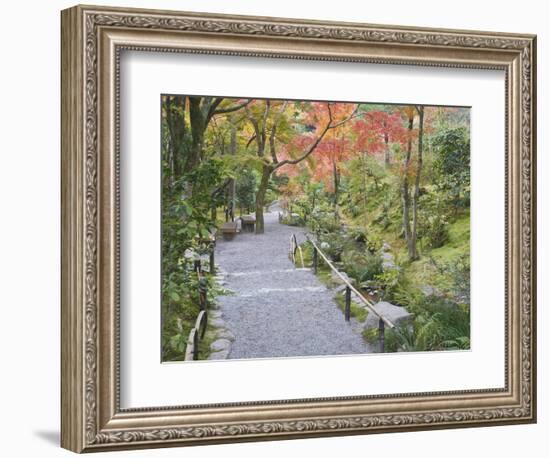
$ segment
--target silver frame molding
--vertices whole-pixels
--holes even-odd
[[[532,35],[404,27],[87,6],[78,6],[62,11],[62,186],[62,310],[62,403],[61,446],[76,452],[322,436],[525,423],[536,422],[536,56],[536,37]],[[175,52],[317,60],[504,70],[506,77],[506,190],[506,247],[506,330],[505,388],[501,389],[313,399],[138,409],[121,409],[119,403],[118,301],[119,265],[119,54],[126,49],[148,52]]]

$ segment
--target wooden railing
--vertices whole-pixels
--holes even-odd
[[[302,268],[305,267],[302,248],[301,247],[297,242],[296,235],[292,234],[290,238],[289,255],[290,258],[295,265],[296,261],[296,253],[298,252],[300,256]]]
[[[208,321],[208,299],[207,301],[208,285],[207,280],[202,270],[201,260],[197,259],[194,263],[193,270],[197,273],[198,279],[198,287],[199,305],[200,311],[194,325],[189,334],[187,341],[184,360],[197,360],[199,351],[199,342],[203,339],[206,329]],[[214,275],[215,271],[214,257],[215,245],[215,240],[208,240],[203,242],[209,244],[209,273]]]
[[[199,240],[201,244],[207,247],[209,258],[209,273],[214,275],[215,271],[215,247],[216,243],[215,239],[210,238],[206,239]],[[194,261],[193,271],[202,271],[202,263],[200,257]]]
[[[316,275],[318,271],[319,257],[321,257],[330,268],[342,281],[346,285],[345,296],[345,306],[344,313],[346,322],[350,320],[351,312],[351,293],[354,292],[357,298],[363,302],[369,311],[369,313],[373,313],[379,320],[378,328],[379,348],[380,353],[384,352],[385,328],[387,326],[391,329],[395,328],[395,326],[390,320],[379,313],[372,302],[363,296],[337,268],[333,264],[317,245],[310,237],[306,236],[307,240],[313,246],[313,270]]]
[[[206,278],[200,270],[197,270],[197,274],[199,279],[198,290],[200,311],[195,322],[194,326],[190,331],[186,346],[185,356],[184,360],[197,360],[199,351],[199,342],[204,336],[208,321],[208,309],[207,296],[208,288]]]

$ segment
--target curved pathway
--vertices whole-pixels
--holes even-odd
[[[353,354],[371,352],[359,332],[359,327],[352,321],[346,324],[343,314],[333,299],[334,295],[309,269],[296,268],[288,258],[289,240],[292,233],[296,234],[299,244],[306,238],[304,228],[286,226],[278,223],[278,207],[272,207],[272,211],[265,214],[265,234],[240,233],[231,241],[218,240],[216,247],[216,261],[219,279],[224,288],[233,292],[216,298],[226,328],[235,336],[227,357],[231,359]]]

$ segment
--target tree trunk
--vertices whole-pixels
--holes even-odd
[[[202,97],[189,97],[189,108],[191,131],[191,150],[188,158],[186,162],[185,170],[188,172],[194,169],[200,162],[202,155],[204,140],[204,134],[207,126],[205,114],[201,106]]]
[[[183,171],[183,165],[185,164],[187,153],[185,150],[185,145],[186,127],[184,113],[186,97],[173,96],[167,96],[164,100],[166,119],[169,135],[170,152],[169,163],[173,174],[172,178],[179,179]]]
[[[335,220],[338,221],[339,217],[338,213],[339,193],[339,187],[340,182],[339,175],[339,171],[335,160],[332,161],[333,169],[334,191],[334,208]]]
[[[216,226],[217,218],[217,208],[214,204],[211,209],[211,221],[213,226]]]
[[[229,185],[229,199],[228,206],[231,210],[231,221],[234,221],[234,215],[236,204],[236,179],[232,178],[231,177]],[[230,133],[230,146],[229,150],[230,155],[236,155],[237,151],[237,141],[236,130],[234,126],[233,126]]]
[[[361,174],[363,179],[362,182],[362,197],[363,203],[364,223],[366,227],[368,223],[368,217],[367,213],[368,201],[367,178],[367,168],[366,164],[367,158],[367,153],[363,153],[362,160],[363,168],[362,166]]]
[[[390,165],[390,155],[389,138],[388,134],[384,134],[384,160],[385,166],[387,169]]]
[[[256,219],[256,234],[264,234],[264,209],[266,192],[268,187],[269,182],[273,169],[270,165],[263,165],[262,171],[262,175],[258,190],[256,194],[256,207],[255,211]]]
[[[409,182],[409,173],[412,149],[412,134],[414,118],[412,113],[409,117],[408,130],[409,136],[407,146],[405,165],[404,175],[402,187],[403,217],[403,226],[405,238],[407,245],[409,258],[412,259],[413,254],[413,249],[410,222],[410,205]]]
[[[411,260],[415,260],[418,259],[417,246],[416,248],[417,234],[418,212],[418,203],[420,191],[420,181],[423,163],[423,134],[424,112],[424,107],[418,107],[419,119],[418,151],[417,165],[416,170],[415,183],[413,197],[413,218],[411,240],[412,249],[410,255]]]

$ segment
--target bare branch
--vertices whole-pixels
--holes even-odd
[[[254,134],[248,141],[246,145],[246,148],[248,148],[252,142],[256,139],[256,134]]]
[[[231,179],[226,179],[220,186],[214,189],[211,193],[211,197],[215,197],[227,188],[231,181]]]
[[[262,156],[263,155],[263,151],[262,141],[259,124],[252,114],[249,108],[246,108],[247,114],[248,114],[248,118],[247,118],[252,125],[255,133],[249,141],[247,145],[247,148],[253,140],[256,140],[258,151],[258,156]]]
[[[275,138],[277,129],[277,125],[275,124],[272,128],[269,138],[269,140],[270,152],[273,163],[276,164],[278,163],[278,159],[276,155],[275,142]]]
[[[360,105],[358,104],[357,104],[354,110],[348,117],[341,121],[335,124],[330,126],[330,129],[338,127],[346,123],[352,119],[358,116],[358,110]],[[329,110],[329,114],[331,114],[330,109]],[[332,119],[331,117],[331,121],[332,123]]]
[[[272,128],[269,139],[270,151],[272,159],[274,164],[278,164],[278,159],[276,153],[276,149],[275,142],[277,129],[280,122],[283,114],[289,102],[285,101],[281,106],[273,125]]]
[[[216,109],[224,99],[222,97],[218,97],[213,100],[208,109],[207,118],[207,119],[211,119]]]
[[[333,125],[333,116],[330,103],[327,103],[327,107],[329,116],[329,121],[323,130],[319,135],[312,145],[308,148],[306,152],[296,159],[292,160],[285,160],[280,162],[275,166],[278,168],[288,164],[295,165],[302,161],[312,154],[324,137],[329,130],[333,129],[342,125],[350,120],[356,116],[359,108],[359,104],[357,104],[353,112],[347,117],[343,120]]]
[[[328,124],[314,142],[303,155],[296,159],[292,160],[285,160],[278,163],[275,168],[279,168],[284,165],[291,164],[295,165],[305,159],[314,151],[330,128],[330,124]]]
[[[327,102],[327,106],[329,117],[329,125],[331,124],[333,119],[332,115],[331,104]]]
[[[271,103],[270,100],[266,100],[264,113],[262,119],[262,123],[260,133],[261,137],[262,149],[261,153],[263,154],[266,144],[266,139],[267,121],[271,107]]]
[[[213,102],[209,112],[208,119],[216,115],[229,113],[237,111],[245,107],[252,102],[252,99],[248,99],[248,100],[240,104],[221,109],[215,108],[220,104],[223,99],[218,98]]]

